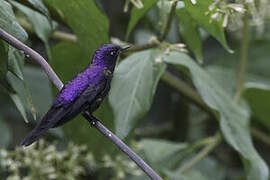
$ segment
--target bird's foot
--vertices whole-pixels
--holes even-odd
[[[90,121],[91,126],[95,126],[97,122],[98,121],[99,121],[95,116],[91,115],[91,123]]]
[[[98,121],[100,121],[98,119],[89,113],[90,112],[85,111],[83,114],[84,118],[85,116],[86,118],[90,124],[91,126],[95,126],[97,122]]]

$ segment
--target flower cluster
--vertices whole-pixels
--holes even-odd
[[[209,10],[206,14],[211,14],[211,18],[218,21],[220,20],[224,21],[222,23],[223,27],[227,27],[231,30],[236,30],[242,27],[242,17],[246,11],[249,16],[250,16],[250,23],[258,28],[264,28],[263,26],[266,20],[269,19],[270,15],[270,2],[267,0],[259,0],[255,2],[255,0],[245,0],[241,1],[237,0],[232,1],[226,0],[215,0],[209,8]]]
[[[86,146],[80,146],[70,143],[65,151],[58,151],[55,144],[48,145],[47,146],[43,140],[39,140],[37,143],[28,148],[24,148],[20,147],[15,149],[14,151],[0,150],[0,163],[1,169],[5,171],[3,172],[8,174],[6,178],[8,180],[15,180],[20,179],[24,180],[39,179],[75,179],[80,176],[86,174],[86,170],[85,166],[94,168],[96,164],[95,160],[92,154],[86,151]]]
[[[123,155],[117,155],[116,157],[112,157],[109,155],[104,155],[101,161],[96,160],[91,152],[87,152],[87,145],[77,145],[73,143],[69,143],[63,150],[60,150],[55,143],[49,145],[41,139],[36,143],[27,148],[19,147],[12,151],[1,149],[0,152],[0,173],[5,174],[5,179],[10,180],[29,180],[36,179],[43,180],[65,179],[69,180],[78,179],[85,177],[92,176],[96,173],[100,172],[109,168],[112,172],[110,175],[111,179],[115,179],[119,180],[124,179],[128,176],[139,176],[144,173],[139,169],[135,163]]]

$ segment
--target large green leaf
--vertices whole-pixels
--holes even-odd
[[[158,81],[165,68],[165,64],[157,63],[155,61],[157,57],[157,51],[153,50],[147,50],[132,55],[127,58],[117,66],[112,83],[112,87],[109,96],[109,100],[114,112],[115,117],[115,121],[116,133],[120,138],[126,137],[131,129],[134,128],[135,124],[150,108],[152,100],[156,87]]]
[[[132,30],[139,21],[145,14],[148,10],[156,4],[158,0],[147,0],[143,1],[143,8],[137,9],[139,8],[134,7],[132,8],[130,21],[129,22],[127,30],[126,38],[128,38]]]
[[[65,43],[60,43],[56,45],[52,48],[52,60],[53,64],[52,65],[63,82],[67,82],[69,80],[88,65],[90,61],[90,58],[81,53],[81,49],[79,45],[73,43],[63,42]],[[86,121],[80,114],[78,116],[63,126],[63,128],[65,133],[65,137],[74,141],[77,143],[87,144],[90,150],[97,155],[101,155],[105,153],[109,153],[113,150],[114,146],[100,133],[96,129],[91,127],[88,121]],[[102,106],[95,114],[99,119],[107,128],[111,129],[113,126],[113,117],[112,112],[106,100]],[[96,156],[101,158],[103,156]]]
[[[183,159],[184,153],[181,154],[186,147],[187,149],[187,145],[183,143],[176,143],[168,141],[156,139],[144,139],[140,141],[140,145],[141,145],[146,158],[152,166],[156,168],[161,170],[162,169],[171,168],[182,159]]]
[[[270,105],[270,86],[265,84],[254,82],[250,82],[245,85],[245,89],[243,94],[245,98],[249,104],[250,108],[251,108],[252,112],[265,127],[270,131],[270,113],[269,109]]]
[[[182,9],[177,9],[176,13],[178,17],[179,21],[179,29],[182,36],[188,47],[193,51],[195,56],[199,63],[202,63],[203,59],[202,52],[202,42],[201,37],[199,32],[199,28],[197,22],[192,19],[192,18],[184,8],[180,8]]]
[[[11,0],[9,0],[10,3],[17,8],[23,13],[25,14],[32,25],[34,31],[37,35],[44,43],[48,53],[48,54],[50,58],[49,44],[48,40],[50,36],[53,31],[54,27],[52,26],[50,22],[45,16],[40,13],[29,8],[23,5]],[[55,25],[54,22],[53,25]]]
[[[181,67],[184,67],[189,70],[192,80],[200,95],[205,102],[212,110],[217,112],[217,117],[220,121],[221,130],[225,138],[230,145],[242,156],[245,161],[246,169],[248,172],[248,179],[252,179],[264,180],[268,179],[269,174],[267,166],[260,156],[259,156],[252,143],[248,128],[248,123],[249,115],[247,111],[243,109],[235,103],[231,97],[225,93],[211,77],[208,73],[201,68],[190,58],[184,54],[175,52],[171,52],[168,56],[164,55],[164,58],[166,62],[177,65]]]
[[[81,52],[88,56],[90,62],[91,55],[97,47],[109,41],[108,36],[108,22],[107,18],[103,15],[97,7],[94,1],[90,0],[70,0],[64,4],[62,0],[44,0],[49,5],[56,10],[63,19],[71,28],[77,36],[81,47]]]
[[[232,52],[232,51],[227,44],[224,32],[224,29],[222,25],[223,19],[224,18],[222,18],[218,20],[213,20],[211,17],[212,13],[215,13],[216,11],[215,9],[209,13],[207,14],[206,14],[209,10],[209,6],[214,2],[211,0],[196,1],[194,5],[191,0],[184,0],[185,6],[184,10],[185,9],[193,19],[194,20],[203,28],[221,43],[224,47],[224,48],[230,52]]]
[[[0,0],[0,28],[4,29],[7,32],[15,37],[21,41],[26,41],[27,37],[28,37],[26,32],[24,30],[19,24],[16,19],[11,6],[9,3],[3,0]]]

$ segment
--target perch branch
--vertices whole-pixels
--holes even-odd
[[[162,180],[162,178],[148,165],[135,153],[122,141],[115,135],[102,124],[101,122],[97,121],[93,126],[101,133],[105,136],[109,138],[112,142],[132,160],[138,165],[138,167],[142,169],[151,179],[156,180]],[[50,66],[46,61],[45,59],[32,49],[21,42],[0,28],[0,38],[1,38],[14,47],[22,51],[26,54],[30,56],[31,58],[39,63],[46,72],[48,76],[59,90],[61,90],[63,86],[63,84],[56,74]],[[82,114],[88,121],[92,119],[89,114],[90,113],[86,112]]]

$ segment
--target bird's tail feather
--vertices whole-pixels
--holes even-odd
[[[43,135],[59,121],[63,116],[63,108],[58,109],[52,108],[51,108],[40,122],[25,138],[21,144],[23,146],[28,146],[32,144],[34,142],[40,137]]]
[[[25,138],[21,144],[23,146],[28,146],[32,144],[34,142],[40,137],[45,134],[48,130],[49,129],[45,129],[41,130],[37,127],[38,128],[33,129]]]

